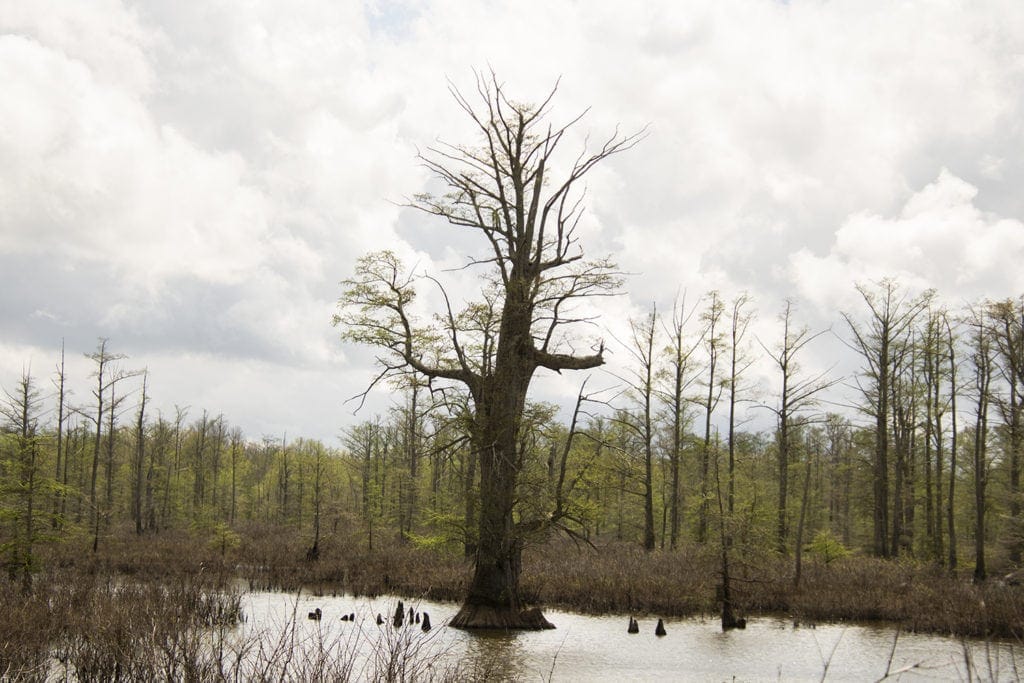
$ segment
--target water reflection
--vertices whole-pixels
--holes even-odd
[[[890,627],[835,624],[802,627],[782,618],[755,618],[745,631],[721,632],[716,620],[695,618],[666,620],[667,636],[654,636],[657,618],[639,616],[640,634],[627,634],[628,617],[623,615],[595,617],[556,611],[546,612],[557,630],[515,633],[462,631],[444,626],[457,610],[457,604],[405,599],[406,607],[429,612],[435,629],[425,635],[416,627],[403,627],[403,637],[414,639],[423,652],[445,658],[476,678],[491,681],[518,680],[726,680],[820,680],[826,673],[829,680],[877,680],[889,674],[909,674],[916,680],[980,678],[1006,680],[1019,679],[1017,662],[1024,656],[1024,646],[1008,643],[963,642],[953,638],[901,633]],[[375,615],[392,613],[398,598],[317,597],[255,592],[246,597],[247,622],[242,627],[274,637],[296,614],[304,618],[297,626],[298,634],[320,632],[330,634],[337,647],[366,648],[375,638],[396,637],[389,622],[377,627]],[[305,621],[305,615],[319,606],[323,610],[322,622]],[[356,612],[356,623],[340,622],[341,615]]]
[[[483,680],[506,681],[515,680],[528,670],[528,653],[520,641],[520,634],[509,634],[497,632],[486,632],[472,638],[465,639],[464,650],[461,661],[473,675]]]

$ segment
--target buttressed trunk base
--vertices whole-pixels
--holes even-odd
[[[456,628],[475,629],[529,630],[554,629],[554,625],[546,619],[539,608],[527,608],[521,599],[519,591],[519,581],[521,570],[521,541],[514,536],[509,505],[505,525],[486,526],[488,521],[496,521],[491,514],[495,510],[482,510],[480,536],[476,553],[474,574],[464,604],[448,624]]]
[[[500,607],[489,605],[476,605],[466,602],[448,625],[456,628],[471,629],[532,630],[555,629],[554,625],[546,619],[539,608],[529,608],[517,610],[506,607]]]

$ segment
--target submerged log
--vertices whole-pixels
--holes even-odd
[[[486,605],[476,605],[464,604],[457,614],[450,620],[449,625],[456,628],[471,629],[532,630],[555,629],[554,625],[546,619],[539,608],[530,608],[517,611],[512,609],[495,607]]]
[[[627,633],[631,634],[635,634],[639,633],[639,627],[638,623],[634,618],[630,617],[628,626]]]
[[[657,624],[655,631],[655,636],[664,636],[668,634],[664,626],[663,619],[659,618]]]
[[[430,621],[429,615],[427,612],[423,612],[422,617],[422,625],[421,627],[424,632],[430,631],[432,627]]]

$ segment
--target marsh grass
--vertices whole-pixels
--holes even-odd
[[[732,579],[735,605],[745,614],[787,614],[800,621],[890,622],[910,631],[974,637],[1024,638],[1024,589],[994,581],[974,586],[967,573],[961,576],[926,563],[848,556],[821,560],[805,557],[801,586],[794,589],[792,560],[773,552],[748,548],[738,555]],[[717,614],[718,558],[714,548],[692,545],[673,552],[645,552],[632,543],[606,543],[597,549],[554,540],[547,544],[528,548],[524,556],[522,591],[527,602],[588,613],[642,613],[670,617]],[[252,587],[294,589],[302,584],[324,592],[340,591],[369,596],[391,593],[441,600],[461,600],[471,572],[471,563],[459,555],[395,544],[375,550],[330,548],[317,563],[295,562],[299,549],[277,542],[259,554],[263,568],[251,576]]]
[[[4,670],[11,679],[35,678],[58,669],[61,678],[70,677],[80,680],[200,679],[211,671],[203,632],[212,628],[232,626],[241,619],[240,593],[191,579],[152,583],[92,574],[70,574],[63,572],[35,582],[36,590],[28,595],[6,589],[0,597],[0,610],[16,617],[4,620]],[[31,659],[12,657],[8,651],[31,653]]]
[[[338,629],[339,623],[317,622],[306,623],[299,611],[297,596],[295,606],[285,623],[263,625],[218,641],[229,653],[217,675],[217,680],[294,681],[454,681],[468,678],[435,633],[425,633],[417,628],[393,628],[389,625],[377,626],[370,614],[361,614],[348,630]]]
[[[798,621],[822,621],[889,622],[909,631],[982,638],[1024,639],[1024,588],[991,581],[977,586],[967,578],[927,564],[850,556],[826,562],[805,560],[801,585],[794,589],[792,560],[773,553],[748,551],[739,559],[733,580],[734,601],[744,614],[786,614]],[[524,560],[524,586],[531,601],[586,612],[644,613],[676,617],[717,613],[718,566],[713,549],[692,547],[675,552],[646,553],[630,545],[610,545],[598,551],[554,544],[531,551]]]
[[[362,620],[373,626],[343,632],[321,629],[319,623],[311,625],[294,609],[286,624],[254,625],[244,623],[242,592],[202,577],[195,579],[179,577],[157,582],[84,573],[72,574],[47,575],[34,593],[25,594],[11,584],[0,584],[0,669],[0,680],[155,681],[256,681],[369,680],[374,681],[463,680],[467,677],[431,634],[415,629],[378,628],[369,618]]]
[[[372,552],[357,532],[331,534],[321,540],[319,561],[305,560],[308,540],[289,530],[251,526],[238,529],[240,542],[226,552],[189,533],[168,533],[147,537],[114,534],[99,554],[67,551],[50,562],[72,574],[128,576],[138,581],[185,581],[194,576],[209,584],[223,586],[239,580],[250,589],[372,596],[395,594],[434,600],[459,600],[464,595],[472,570],[472,562],[456,552],[392,542],[378,542]],[[737,609],[748,616],[760,613],[787,614],[800,621],[882,621],[897,624],[905,630],[963,636],[1024,638],[1024,589],[992,581],[977,586],[969,581],[969,567],[962,576],[920,562],[883,560],[852,555],[824,560],[806,557],[800,587],[794,589],[792,559],[755,547],[736,548],[733,593]],[[669,617],[717,614],[718,558],[714,548],[691,545],[675,551],[644,552],[633,544],[605,542],[596,549],[554,539],[546,544],[529,547],[524,554],[522,591],[527,602],[589,613],[643,613]],[[32,613],[24,617],[29,621],[44,618]]]

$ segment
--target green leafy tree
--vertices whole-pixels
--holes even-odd
[[[6,514],[11,524],[10,538],[6,543],[8,572],[12,580],[20,577],[24,590],[30,590],[35,563],[34,547],[39,537],[37,513],[42,504],[40,493],[42,475],[40,465],[41,437],[37,418],[41,407],[41,400],[30,371],[24,371],[13,393],[4,390],[6,400],[0,403],[0,410],[11,436],[9,440],[11,455],[3,468],[7,476],[0,483],[5,488],[3,499],[8,500]]]

